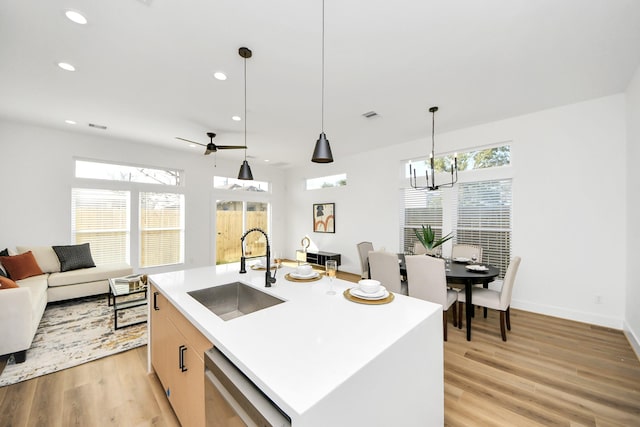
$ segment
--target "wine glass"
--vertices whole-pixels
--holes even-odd
[[[473,253],[471,257],[472,263],[475,264],[476,264],[476,263],[478,259],[478,257],[476,253]]]
[[[326,271],[326,275],[329,277],[330,283],[330,287],[328,291],[327,292],[328,295],[335,295],[336,293],[333,289],[333,280],[337,273],[337,261],[335,260],[327,260],[325,264]]]
[[[281,251],[274,251],[274,260],[275,266],[276,268],[280,268],[281,264],[283,261],[283,255]]]

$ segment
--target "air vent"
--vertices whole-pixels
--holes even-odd
[[[95,123],[89,123],[88,125],[91,127],[98,129],[105,130],[107,129],[107,127],[103,125],[93,124]]]
[[[362,115],[367,118],[372,118],[378,116],[378,115],[379,114],[374,111],[370,111],[363,114]]]

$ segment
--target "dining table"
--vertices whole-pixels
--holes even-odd
[[[480,263],[458,262],[454,260],[445,261],[445,271],[446,279],[448,284],[458,284],[464,286],[465,298],[466,302],[465,307],[467,334],[467,341],[471,341],[471,320],[473,316],[472,289],[474,285],[480,284],[485,287],[499,275],[500,271],[497,267],[484,263]],[[399,260],[400,274],[406,277],[407,273],[405,261],[405,254],[399,253],[398,256]],[[484,271],[471,270],[467,268],[470,265],[481,265],[488,268]],[[412,286],[408,277],[409,282],[408,287]]]

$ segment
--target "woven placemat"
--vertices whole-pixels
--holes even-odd
[[[378,305],[385,304],[389,303],[394,300],[394,294],[390,291],[388,296],[382,299],[372,300],[360,298],[354,296],[350,293],[350,289],[346,289],[343,293],[344,297],[350,301],[362,304],[371,305]]]
[[[285,279],[295,282],[312,282],[320,280],[322,278],[322,274],[319,273],[316,277],[304,279],[291,276],[289,272],[285,275]]]

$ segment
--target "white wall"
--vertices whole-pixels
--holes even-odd
[[[640,311],[637,305],[640,300],[640,278],[637,274],[638,270],[635,261],[640,260],[640,246],[638,242],[640,235],[640,198],[637,193],[640,185],[640,66],[636,71],[626,93],[627,123],[627,174],[626,179],[628,183],[627,192],[628,207],[627,230],[627,266],[625,323],[624,328],[635,347],[636,353],[640,356]]]
[[[513,296],[513,307],[618,328],[622,328],[626,273],[625,242],[626,228],[625,97],[621,94],[437,135],[436,150],[440,152],[461,151],[468,148],[509,141],[512,147],[513,205],[513,254],[523,258]],[[429,149],[426,134],[424,139],[344,158],[339,157],[340,141],[332,138],[335,162],[327,165],[307,164],[289,171],[289,204],[292,210],[289,233],[290,251],[295,250],[302,236],[309,235],[322,250],[342,253],[342,270],[359,273],[359,264],[356,245],[359,241],[368,240],[391,251],[399,251],[399,166],[401,160],[425,155]],[[336,235],[313,233],[311,226],[311,204],[320,202],[336,202]],[[339,188],[304,191],[304,179],[344,172],[348,174],[348,186]],[[602,303],[595,303],[598,295]]]
[[[7,247],[14,250],[17,245],[40,245],[69,244],[71,237],[71,188],[78,185],[96,189],[105,184],[94,180],[79,180],[74,177],[74,161],[76,157],[132,164],[180,169],[185,172],[185,213],[185,264],[145,270],[149,273],[215,264],[215,199],[230,199],[229,192],[213,191],[213,175],[236,177],[243,157],[233,161],[218,160],[215,168],[213,156],[167,149],[94,135],[33,126],[9,121],[0,121],[0,151],[2,158],[0,169],[0,182],[4,183],[2,193],[2,208],[0,212],[0,249]],[[283,217],[286,210],[283,205],[284,175],[281,170],[251,163],[254,178],[273,183],[273,232],[269,235],[273,242],[283,241]],[[137,267],[137,236],[132,236],[131,266]],[[158,187],[140,185],[139,188],[157,191]]]

